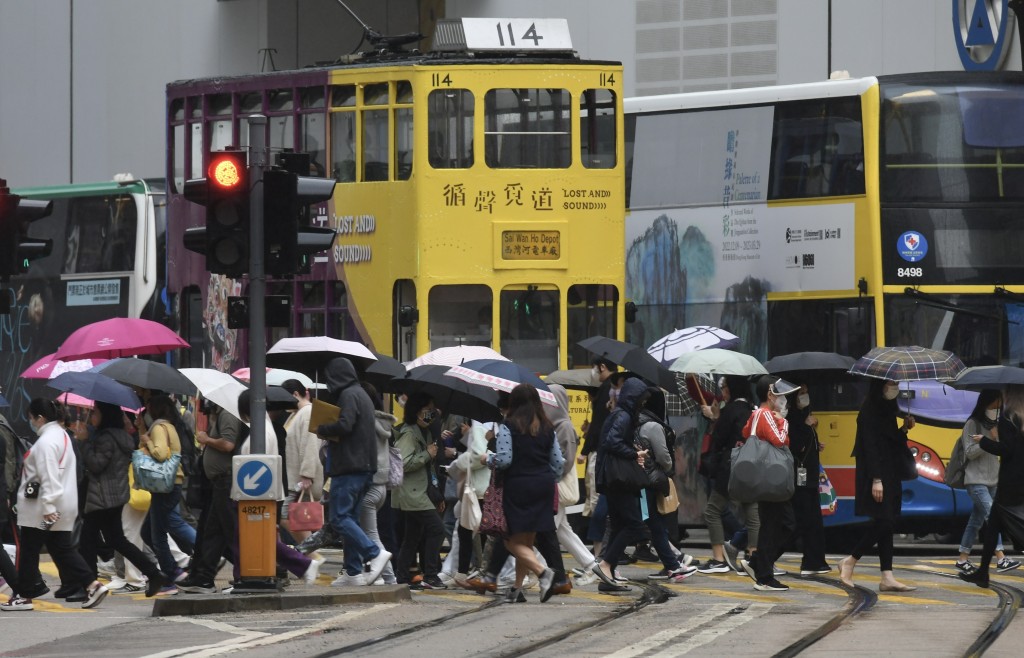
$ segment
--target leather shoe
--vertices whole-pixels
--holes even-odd
[[[73,592],[65,597],[65,600],[70,603],[79,602],[84,602],[88,600],[88,596],[85,590],[81,588],[77,589],[79,590]]]
[[[962,580],[976,585],[983,588],[989,588],[989,575],[987,572],[983,573],[979,570],[968,573],[958,573],[958,577]]]
[[[611,585],[601,582],[598,586],[599,592],[606,593],[618,593],[631,591],[630,587],[622,585]]]

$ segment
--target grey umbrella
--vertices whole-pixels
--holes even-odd
[[[978,391],[985,389],[1002,389],[1008,385],[1024,385],[1024,368],[1010,366],[995,365],[991,366],[978,366],[965,369],[954,379],[947,383],[955,389]]]
[[[841,379],[849,379],[853,377],[847,373],[855,363],[854,358],[836,353],[807,351],[776,356],[764,363],[765,368],[769,373],[782,376],[792,373],[800,373],[804,375],[817,375],[823,377]]]

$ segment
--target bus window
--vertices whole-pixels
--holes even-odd
[[[435,286],[429,290],[428,307],[429,324],[428,329],[431,350],[441,347],[464,345],[490,346],[492,337],[492,316],[493,298],[491,289],[487,285],[469,284]]]
[[[780,103],[776,106],[772,146],[772,166],[769,199],[802,198],[864,194],[865,190],[864,177],[861,111],[859,97],[852,96]]]
[[[502,290],[500,296],[500,352],[509,359],[538,373],[548,373],[559,368],[559,291],[549,286],[528,285],[509,287]]]
[[[413,108],[400,108],[395,110],[395,159],[396,167],[395,180],[408,180],[411,176],[413,165],[413,144],[414,140],[413,129]]]
[[[68,219],[63,274],[83,274],[132,271],[134,267],[137,212],[134,199],[128,194],[104,197],[81,197],[70,200],[68,206]]]
[[[493,89],[485,94],[485,154],[487,166],[494,168],[568,168],[571,161],[571,124],[570,97],[565,89]]]
[[[431,166],[439,169],[472,167],[474,161],[473,155],[474,97],[471,91],[463,89],[439,89],[431,92],[428,97],[428,137],[429,161]]]
[[[388,137],[388,110],[373,110],[361,112],[362,130],[363,181],[388,181],[389,156]]]
[[[925,347],[952,351],[968,366],[1001,364],[1019,366],[1024,362],[1024,341],[1020,330],[1024,306],[990,296],[968,295],[934,295],[925,300],[908,295],[893,295],[886,298],[886,342],[891,345],[920,345]]]
[[[608,169],[616,166],[616,98],[614,92],[606,89],[591,89],[583,92],[580,98],[581,163],[587,168]]]
[[[875,344],[873,332],[874,324],[872,306],[868,300],[850,299],[796,299],[798,300],[768,301],[768,357],[804,351],[834,352],[858,358],[870,350]]]
[[[567,292],[567,322],[568,368],[575,368],[589,365],[592,358],[591,354],[577,345],[579,341],[595,335],[616,336],[618,291],[615,286],[594,284],[572,285]]]
[[[332,177],[338,182],[352,182],[356,181],[355,146],[356,129],[355,122],[356,114],[351,111],[334,112],[330,115],[331,125],[331,145]]]

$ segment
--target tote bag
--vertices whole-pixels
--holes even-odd
[[[559,504],[564,507],[568,507],[574,505],[579,501],[580,493],[576,469],[572,468],[558,483],[557,487]]]
[[[499,537],[504,537],[509,533],[503,505],[503,478],[496,469],[492,469],[491,482],[486,492],[481,511],[481,520],[478,531],[483,534]]]
[[[461,526],[475,532],[479,530],[482,517],[482,512],[478,497],[471,486],[465,486],[461,500],[459,522]]]
[[[787,447],[778,447],[752,434],[742,445],[733,449],[731,455],[731,467],[728,491],[730,498],[744,503],[759,502],[781,502],[791,499],[795,490],[794,467],[794,460],[791,453]],[[756,427],[759,415],[763,411],[759,409],[754,412],[752,427]]]
[[[315,532],[323,527],[324,518],[323,513],[323,505],[319,502],[313,501],[309,489],[304,489],[300,494],[297,501],[288,504],[288,525],[291,532],[302,531]],[[303,501],[304,496],[309,500]]]
[[[823,466],[819,465],[818,490],[820,507],[822,516],[833,515],[836,511],[838,498],[834,487]]]
[[[132,463],[134,480],[136,486],[152,493],[166,494],[174,490],[176,476],[181,458],[180,453],[172,453],[168,459],[162,462],[158,462],[145,452],[141,450],[135,450],[132,455]]]

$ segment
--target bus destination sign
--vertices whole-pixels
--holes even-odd
[[[561,256],[560,231],[502,231],[501,248],[502,260],[559,260]]]

